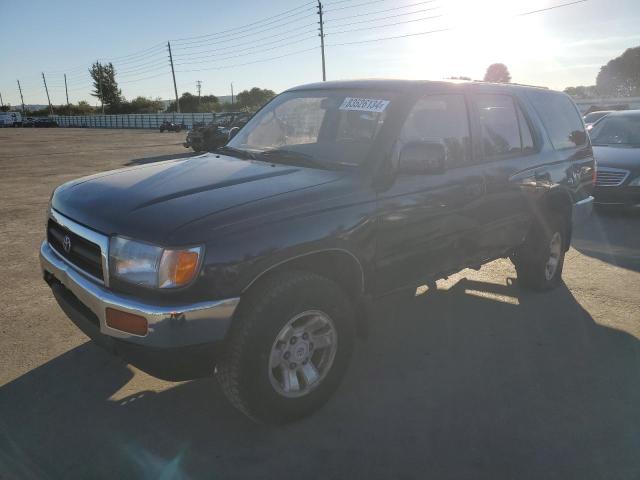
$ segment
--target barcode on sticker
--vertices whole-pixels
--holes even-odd
[[[387,106],[390,102],[389,100],[375,99],[362,98],[346,97],[339,109],[343,110],[362,111],[379,113],[384,111]]]

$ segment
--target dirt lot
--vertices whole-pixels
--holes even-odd
[[[360,343],[343,387],[324,409],[310,419],[279,429],[257,426],[229,407],[214,379],[175,384],[160,381],[121,363],[90,343],[64,316],[41,278],[36,252],[44,234],[44,214],[51,190],[60,183],[93,172],[187,155],[182,134],[135,131],[56,129],[0,129],[0,296],[4,310],[0,323],[0,478],[343,478],[640,479],[640,215],[597,215],[577,231],[564,268],[566,285],[547,295],[522,292],[514,281],[515,271],[508,261],[496,261],[477,272],[466,271],[438,284],[438,289],[421,296],[399,295],[378,302],[369,340]]]

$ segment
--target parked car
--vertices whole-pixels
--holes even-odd
[[[57,127],[59,126],[56,120],[49,117],[40,117],[35,119],[33,127],[38,128],[46,128]]]
[[[27,117],[23,122],[23,128],[33,128],[35,125],[35,118],[33,117]]]
[[[629,110],[610,113],[596,123],[590,133],[597,165],[594,194],[596,205],[604,207],[640,207],[640,110]]]
[[[567,95],[545,89],[505,84],[378,80],[317,83],[290,89],[271,100],[223,147],[214,153],[100,174],[63,184],[53,192],[40,257],[45,280],[68,317],[95,341],[152,375],[178,380],[216,374],[229,401],[252,418],[271,423],[289,422],[317,410],[335,391],[349,364],[357,332],[364,329],[375,298],[403,289],[414,289],[467,267],[506,257],[514,262],[521,287],[547,291],[559,285],[574,222],[590,213],[593,162],[591,146],[576,106]],[[407,328],[397,321],[389,328]]]
[[[595,123],[602,118],[611,113],[611,110],[605,110],[601,111],[596,111],[586,114],[583,118],[587,130],[590,130]]]
[[[0,112],[0,127],[22,127],[22,116],[20,112]]]
[[[251,116],[251,113],[239,112],[237,113],[228,113],[217,115],[212,123],[202,126],[196,126],[188,131],[184,144],[185,148],[191,148],[196,152],[209,151],[213,151],[227,143],[231,129],[236,131],[247,123]]]
[[[159,129],[162,134],[165,131],[179,132],[184,128],[185,128],[184,124],[178,124],[173,122],[167,121],[163,121],[160,126]]]

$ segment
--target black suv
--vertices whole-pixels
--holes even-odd
[[[47,237],[39,250],[44,276],[63,310],[91,338],[149,373],[168,379],[186,379],[215,374],[232,403],[252,418],[277,424],[309,414],[330,397],[347,368],[357,332],[365,323],[374,298],[396,290],[427,284],[461,269],[508,256],[514,262],[521,286],[545,291],[559,284],[574,222],[590,213],[594,164],[591,147],[578,111],[568,95],[544,89],[514,85],[412,81],[352,81],[319,83],[290,89],[268,102],[218,153],[143,165],[71,181],[56,189],[49,204]]]

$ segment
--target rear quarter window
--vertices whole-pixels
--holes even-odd
[[[536,111],[540,117],[552,143],[553,147],[557,150],[569,148],[573,148],[585,145],[587,141],[587,137],[582,119],[573,101],[566,95],[555,92],[540,91],[542,92],[529,92],[528,95]]]

